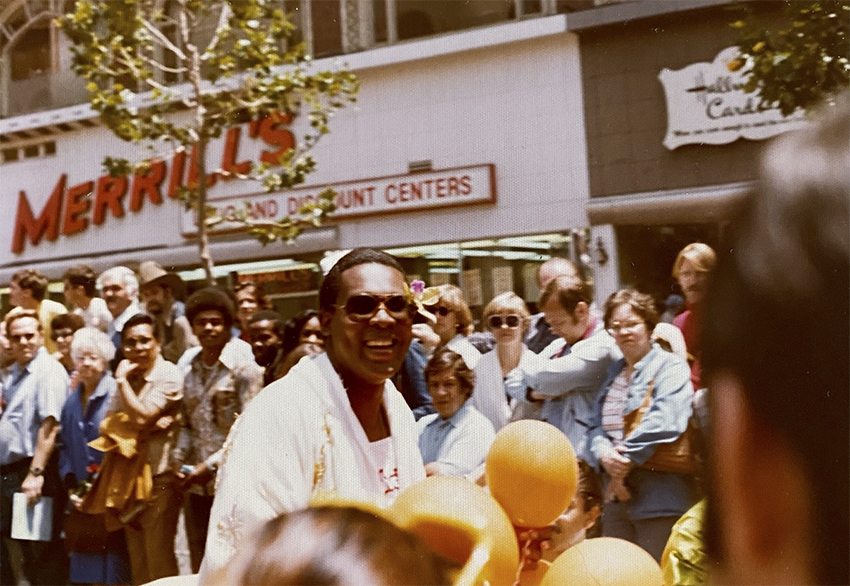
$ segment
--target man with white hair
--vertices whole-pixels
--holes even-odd
[[[126,322],[135,315],[141,313],[138,297],[139,285],[136,277],[132,270],[123,266],[115,266],[102,273],[98,279],[98,286],[101,291],[101,295],[113,319],[108,326],[107,332],[116,348],[117,353],[111,364],[114,368],[124,358],[121,349],[121,333]]]

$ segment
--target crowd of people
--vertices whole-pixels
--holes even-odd
[[[203,554],[213,497],[215,472],[221,461],[223,443],[236,417],[263,387],[284,375],[298,357],[320,353],[324,338],[314,311],[305,312],[288,321],[271,309],[260,288],[252,284],[231,292],[209,286],[186,296],[183,279],[148,260],[135,272],[121,265],[98,274],[85,265],[74,266],[63,275],[65,305],[46,299],[48,279],[36,270],[24,269],[13,274],[10,300],[13,306],[0,326],[0,367],[2,371],[2,416],[0,430],[3,488],[3,531],[1,571],[4,584],[15,584],[23,577],[33,584],[93,583],[140,584],[179,573],[174,544],[179,516],[183,511],[192,569],[197,573]],[[10,539],[13,494],[21,491],[32,505],[44,497],[52,499],[54,521],[51,539],[45,542]]]
[[[485,304],[479,332],[460,288],[407,283],[399,260],[379,250],[358,248],[341,257],[324,275],[317,307],[284,321],[254,283],[199,289],[188,295],[181,277],[148,260],[134,270],[118,265],[98,275],[88,266],[75,266],[63,275],[65,306],[46,298],[48,279],[36,270],[22,269],[11,277],[11,309],[0,326],[0,472],[2,476],[2,584],[141,584],[178,574],[174,540],[182,510],[192,567],[202,583],[252,583],[287,572],[317,572],[307,552],[288,560],[277,542],[332,538],[339,544],[380,532],[361,570],[378,582],[380,572],[445,583],[463,560],[427,559],[428,568],[386,569],[388,552],[420,551],[422,544],[346,509],[302,511],[322,497],[386,508],[407,488],[431,476],[457,476],[486,487],[486,455],[498,432],[515,420],[534,419],[553,425],[568,438],[579,461],[578,490],[569,506],[550,528],[537,528],[544,562],[591,536],[615,537],[637,544],[663,565],[668,583],[701,583],[710,570],[730,582],[847,583],[847,481],[848,122],[846,113],[778,142],[770,154],[761,190],[745,201],[734,247],[720,255],[699,241],[682,249],[671,268],[686,304],[662,317],[655,299],[631,288],[616,291],[598,308],[590,284],[570,260],[554,257],[539,265],[538,315],[514,292],[501,293]],[[44,498],[54,516],[47,542],[11,538],[14,493],[22,493],[31,507]],[[807,168],[793,159],[797,151],[807,153]],[[786,574],[772,574],[780,558]]]

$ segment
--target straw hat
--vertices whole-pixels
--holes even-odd
[[[150,284],[155,284],[165,286],[171,289],[172,293],[175,298],[182,298],[185,291],[185,283],[177,274],[166,271],[161,265],[154,261],[145,261],[140,264],[138,272],[139,276],[139,284],[140,288]]]

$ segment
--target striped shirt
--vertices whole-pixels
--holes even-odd
[[[623,435],[624,428],[623,413],[628,395],[631,378],[631,373],[627,374],[625,368],[615,378],[610,385],[602,406],[602,426],[607,436],[615,447],[621,444],[624,438]]]

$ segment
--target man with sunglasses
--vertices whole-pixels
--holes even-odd
[[[65,499],[58,472],[58,458],[55,449],[62,409],[67,393],[69,378],[62,365],[46,350],[39,316],[35,311],[22,310],[6,317],[6,327],[13,363],[3,388],[4,407],[0,420],[0,493],[0,516],[3,520],[0,541],[0,582],[6,584],[15,583],[11,570],[11,553],[7,544],[10,534],[14,493],[23,493],[29,506],[33,506],[44,496],[53,498],[53,531],[50,541],[15,540],[23,556],[23,576],[32,584],[66,584],[68,563],[60,538]]]
[[[425,477],[413,415],[402,397],[389,380],[401,366],[410,345],[415,308],[400,265],[394,257],[373,249],[355,249],[340,259],[328,273],[319,292],[320,318],[326,338],[326,353],[298,363],[287,375],[271,384],[255,397],[234,425],[224,450],[200,580],[203,584],[222,568],[252,529],[284,512],[306,508],[312,499],[325,495],[389,505],[400,491]]]

